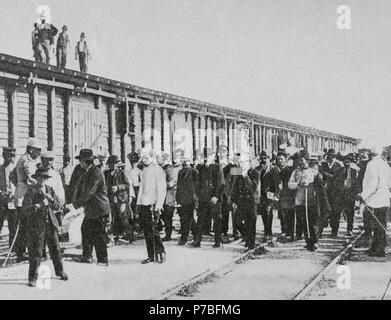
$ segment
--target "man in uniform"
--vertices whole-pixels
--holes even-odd
[[[144,148],[141,152],[141,159],[145,166],[143,170],[137,203],[140,208],[140,216],[142,223],[147,248],[148,258],[142,261],[142,264],[145,264],[156,261],[162,264],[166,259],[165,249],[157,229],[158,222],[160,218],[160,214],[166,197],[166,178],[164,170],[156,163],[156,159],[153,150],[149,148]]]
[[[26,248],[27,224],[27,217],[22,209],[23,207],[23,199],[27,191],[28,185],[36,185],[36,180],[32,177],[37,169],[37,163],[40,156],[42,147],[40,141],[35,138],[31,138],[28,143],[25,154],[19,159],[14,171],[16,174],[16,179],[17,183],[15,193],[15,206],[17,210],[19,229],[15,245],[15,248],[17,256],[17,263],[26,260],[25,255]]]
[[[208,148],[205,153],[206,153],[207,162],[198,166],[199,175],[198,180],[199,192],[198,196],[199,202],[198,219],[196,227],[196,235],[192,245],[194,247],[200,247],[202,239],[202,226],[205,226],[205,221],[207,221],[209,216],[213,219],[214,231],[214,239],[215,241],[214,248],[219,248],[221,245],[221,213],[222,195],[224,188],[224,184],[225,184],[223,171],[219,164],[215,164],[215,154],[212,150]]]
[[[64,270],[62,262],[61,251],[59,243],[58,234],[59,225],[54,212],[60,210],[61,206],[53,189],[46,184],[47,179],[51,177],[47,169],[39,168],[32,177],[37,180],[37,184],[29,186],[27,191],[23,200],[23,210],[27,218],[27,241],[29,256],[29,268],[28,279],[30,287],[35,287],[38,279],[38,272],[42,256],[44,246],[45,241],[49,248],[50,255],[55,269],[55,274],[62,280],[67,281],[68,277]]]
[[[270,184],[272,166],[269,162],[269,157],[264,149],[260,155],[260,166],[256,168],[260,173],[261,189],[261,195],[260,204],[258,207],[259,212],[262,217],[264,228],[264,241],[270,240],[273,235],[272,231],[273,213],[273,201],[268,195],[271,183]]]
[[[386,220],[387,211],[390,206],[391,171],[391,169],[385,160],[382,158],[384,150],[378,146],[371,147],[372,160],[368,163],[363,181],[363,187],[361,197],[373,219],[373,226],[374,234],[372,243],[368,253],[371,256],[381,257],[385,255],[387,219]]]
[[[336,225],[336,229],[338,232],[339,223],[341,212],[344,212],[347,222],[347,237],[351,237],[353,232],[354,212],[355,203],[358,192],[358,171],[351,167],[351,163],[354,161],[352,155],[348,155],[343,159],[344,166],[337,172],[336,177],[336,190],[337,214],[336,221],[339,221]]]
[[[295,192],[288,189],[288,183],[293,171],[293,167],[287,164],[287,156],[285,152],[279,152],[277,155],[277,159],[276,166],[272,170],[272,182],[274,185],[274,200],[278,205],[278,215],[280,220],[281,228],[281,236],[280,241],[284,242],[287,241],[294,241],[295,217]]]
[[[166,200],[162,217],[165,227],[165,236],[161,241],[170,241],[172,233],[173,227],[173,215],[175,210],[176,204],[176,196],[178,176],[179,171],[182,169],[180,161],[184,156],[184,150],[180,149],[176,149],[174,153],[174,158],[173,163],[166,167],[165,169],[167,185],[167,193]]]
[[[106,226],[110,224],[110,218],[111,214],[105,179],[101,169],[94,165],[94,161],[95,157],[92,150],[88,149],[82,149],[76,159],[80,160],[80,167],[77,171],[78,175],[72,199],[72,204],[75,209],[84,208],[85,217],[81,226],[83,251],[81,261],[85,263],[92,263],[92,254],[94,246],[98,264],[106,266],[109,265],[106,242]]]
[[[197,195],[198,191],[198,172],[189,164],[191,163],[190,159],[184,157],[181,159],[182,163],[182,169],[178,173],[178,178],[176,196],[176,201],[178,205],[178,213],[180,217],[181,229],[181,237],[178,243],[179,246],[186,245],[190,231],[194,225],[194,211],[198,204],[198,199]]]
[[[125,234],[124,240],[128,240],[131,244],[134,240],[134,234],[133,229],[130,223],[130,199],[135,197],[132,186],[129,182],[121,164],[121,161],[118,155],[113,155],[108,158],[109,169],[105,173],[105,177],[111,208],[114,239],[115,243],[119,241],[119,237]]]
[[[1,198],[0,206],[0,235],[2,229],[5,218],[7,218],[8,223],[9,237],[9,246],[11,247],[12,243],[14,239],[17,227],[18,222],[17,215],[14,203],[15,186],[10,180],[10,174],[15,166],[14,161],[15,163],[16,151],[14,148],[10,148],[4,147],[2,155],[4,160],[2,165],[0,167],[0,200]]]
[[[249,249],[249,250],[254,249],[255,245],[256,231],[256,226],[257,206],[259,203],[259,194],[257,194],[260,181],[259,172],[251,166],[242,165],[242,175],[234,175],[233,187],[231,197],[232,201],[232,205],[236,210],[236,215],[244,218],[244,224],[241,232],[244,237],[245,243],[245,247]]]
[[[56,52],[57,62],[57,66],[61,68],[65,68],[66,67],[67,59],[67,51],[70,42],[67,33],[68,29],[66,25],[64,25],[60,34],[57,40],[57,48]]]
[[[330,222],[332,230],[332,237],[337,237],[340,215],[340,213],[337,213],[338,209],[337,210],[336,197],[336,180],[335,180],[337,172],[341,170],[341,166],[336,159],[335,149],[329,149],[326,156],[326,161],[321,164],[320,169],[320,173],[322,174],[324,181],[326,185],[326,192],[329,203],[330,204],[331,212]]]

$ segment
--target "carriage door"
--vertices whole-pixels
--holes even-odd
[[[92,99],[82,98],[76,98],[72,103],[72,146],[73,144],[72,153],[72,158],[78,155],[81,149],[92,149],[96,155],[100,150],[98,141],[100,137],[102,130],[98,123],[98,113],[94,106],[94,102]]]

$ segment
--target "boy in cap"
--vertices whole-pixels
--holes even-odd
[[[11,246],[14,239],[17,227],[17,216],[16,209],[14,203],[15,185],[11,182],[10,178],[10,174],[15,166],[14,161],[15,163],[16,151],[14,148],[3,147],[3,163],[0,167],[0,193],[1,191],[0,200],[0,235],[2,229],[5,218],[7,218],[8,223],[9,237],[9,246]]]
[[[58,236],[59,225],[55,214],[61,207],[60,203],[57,198],[53,189],[46,184],[47,180],[51,177],[47,169],[39,168],[32,177],[38,182],[34,185],[29,186],[23,200],[23,210],[27,218],[27,243],[29,255],[29,268],[28,279],[30,287],[35,287],[38,279],[38,273],[45,241],[49,248],[50,255],[54,265],[55,273],[60,279],[66,281],[68,277],[63,268],[61,253]]]
[[[56,52],[57,62],[57,66],[61,68],[65,68],[66,67],[67,59],[67,50],[70,43],[69,38],[67,33],[68,29],[66,25],[64,25],[60,34],[57,40],[57,48]]]

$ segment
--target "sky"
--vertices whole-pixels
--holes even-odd
[[[365,140],[363,146],[374,144],[391,145],[391,1],[387,0],[294,0],[77,0],[0,0],[0,52],[32,60],[31,37],[32,27],[37,18],[36,10],[39,5],[48,5],[51,10],[51,21],[58,29],[67,24],[73,48],[82,31],[86,33],[92,55],[89,73],[180,95],[351,136]],[[337,29],[337,8],[341,5],[348,5],[351,11],[351,30]],[[72,49],[67,67],[77,69]]]

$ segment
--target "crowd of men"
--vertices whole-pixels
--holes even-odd
[[[68,28],[65,24],[62,28],[62,31],[58,34],[58,29],[53,24],[46,22],[46,17],[42,16],[40,18],[41,23],[35,23],[32,33],[32,44],[33,56],[36,62],[42,62],[40,63],[50,64],[52,52],[56,55],[57,66],[66,69],[68,53],[68,49],[70,46],[70,40],[68,34]],[[92,59],[86,39],[86,34],[82,31],[80,38],[75,47],[75,58],[79,63],[80,70],[83,74],[88,72],[88,62]],[[58,35],[55,48],[54,46],[56,34]]]
[[[342,156],[333,149],[325,150],[324,154],[310,155],[306,150],[284,145],[270,157],[266,151],[247,161],[239,154],[233,154],[228,160],[228,148],[220,148],[217,152],[207,148],[194,159],[187,157],[182,149],[174,150],[172,161],[168,155],[158,157],[152,149],[145,147],[139,153],[133,152],[128,155],[129,166],[123,163],[118,155],[94,155],[92,150],[82,149],[76,158],[80,163],[73,168],[69,157],[64,157],[64,165],[58,172],[53,168],[55,156],[52,151],[43,151],[39,139],[31,138],[24,153],[15,164],[16,150],[11,148],[3,148],[3,164],[0,168],[0,228],[8,220],[10,250],[14,252],[18,261],[29,260],[29,285],[35,287],[41,258],[45,257],[47,245],[57,276],[64,280],[69,279],[63,268],[58,232],[65,214],[83,208],[85,216],[81,228],[83,253],[80,262],[91,263],[94,247],[98,264],[108,266],[109,262],[107,247],[122,241],[134,242],[135,233],[144,234],[147,250],[147,258],[142,263],[165,262],[166,254],[163,242],[172,240],[173,226],[173,217],[176,211],[180,218],[180,231],[179,246],[187,245],[191,232],[192,238],[191,247],[199,248],[205,235],[214,236],[214,248],[219,248],[223,243],[242,239],[246,248],[250,250],[255,248],[257,215],[261,216],[263,224],[263,243],[273,239],[273,212],[277,211],[281,230],[277,241],[290,242],[305,239],[307,251],[315,251],[326,227],[331,226],[331,237],[337,237],[342,215],[347,223],[346,237],[352,237],[355,213],[360,202],[364,204],[364,245],[371,243],[368,254],[372,256],[384,256],[386,244],[386,217],[390,204],[391,169],[384,156],[383,150],[374,148],[367,153],[359,155],[353,153]],[[165,235],[162,239],[159,234],[164,228]]]

